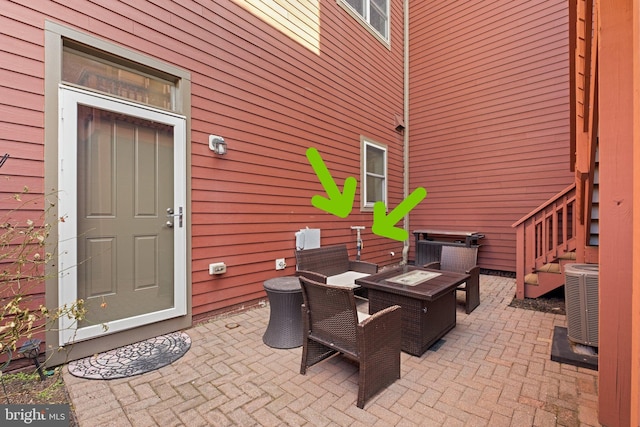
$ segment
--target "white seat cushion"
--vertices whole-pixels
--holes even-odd
[[[357,312],[358,323],[362,323],[362,321],[363,321],[370,317],[370,315],[369,314],[358,311]]]
[[[356,279],[368,276],[370,275],[366,273],[357,272],[353,271],[349,271],[336,275],[327,277],[327,284],[338,286],[346,286],[354,288],[359,286],[354,283]]]

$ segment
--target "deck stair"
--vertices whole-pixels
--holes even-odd
[[[563,265],[569,262],[575,262],[576,236],[576,185],[572,184],[514,224],[516,231],[516,244],[518,249],[516,256],[516,295],[518,299],[539,297],[563,285],[564,283]]]
[[[524,278],[525,290],[525,296],[528,298],[537,298],[559,287],[564,285],[564,265],[571,262],[575,262],[576,257],[575,250],[561,255],[556,261],[545,264],[532,273],[527,274]]]

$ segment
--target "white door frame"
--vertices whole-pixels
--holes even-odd
[[[103,324],[78,328],[77,322],[64,316],[60,318],[59,343],[63,345],[121,331],[187,314],[187,276],[186,263],[187,253],[186,172],[186,120],[184,116],[127,101],[64,85],[59,85],[60,119],[58,143],[58,213],[61,220],[58,225],[58,283],[59,291],[58,300],[60,307],[69,306],[77,300],[78,261],[77,246],[78,229],[77,212],[77,108],[79,104],[119,113],[173,126],[174,132],[174,211],[183,210],[183,225],[174,227],[174,306],[168,309],[108,322],[106,332]]]

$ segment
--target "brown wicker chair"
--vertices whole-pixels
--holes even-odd
[[[357,406],[362,409],[368,399],[400,377],[401,325],[401,307],[396,305],[380,311],[359,322],[353,289],[320,283],[300,276],[304,304],[302,306],[303,328],[303,347],[300,373],[304,375],[309,367],[335,354],[339,353],[359,363],[359,373]]]
[[[465,310],[467,314],[471,313],[480,303],[479,278],[480,267],[476,265],[478,248],[474,247],[450,246],[446,245],[442,247],[440,262],[436,261],[424,265],[423,268],[438,269],[462,273],[469,274],[471,278],[465,283],[457,288],[458,291],[462,291],[466,293]]]
[[[355,279],[377,273],[378,269],[377,264],[364,261],[350,260],[346,245],[341,244],[339,245],[328,246],[312,249],[295,251],[296,263],[296,275],[305,277],[318,282],[355,287],[355,291],[356,295],[367,298],[367,290],[354,284]]]

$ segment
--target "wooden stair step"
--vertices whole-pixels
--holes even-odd
[[[562,273],[562,271],[559,263],[548,263],[543,266],[537,269],[538,272],[553,273],[558,273],[558,274]]]
[[[535,273],[531,273],[526,275],[524,281],[526,285],[530,285],[537,286],[538,284],[538,275]]]
[[[575,261],[576,259],[576,252],[574,251],[570,251],[572,252],[567,252],[562,255],[557,259],[561,260],[571,260]]]
[[[560,263],[549,263],[537,269],[535,273],[531,273],[525,276],[525,297],[530,298],[537,298],[563,285],[564,285],[564,277]]]

